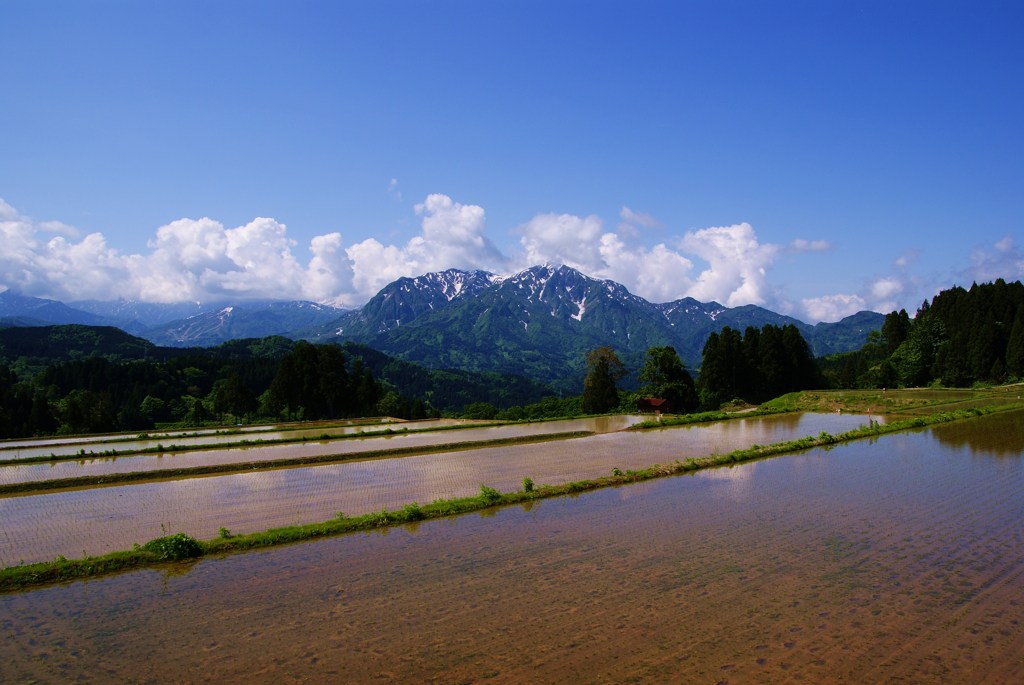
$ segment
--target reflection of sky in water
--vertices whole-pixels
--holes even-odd
[[[345,670],[350,680],[365,680],[393,668],[399,681],[419,682],[438,677],[438,663],[479,663],[479,654],[497,655],[508,665],[538,645],[553,646],[547,668],[575,659],[555,680],[579,680],[579,672],[624,682],[633,670],[611,671],[625,654],[689,681],[726,670],[731,682],[828,681],[830,673],[848,673],[853,681],[906,680],[1020,682],[1019,582],[1024,565],[1021,542],[1024,435],[1000,444],[1007,458],[988,457],[985,431],[998,431],[1001,422],[961,423],[968,438],[913,431],[696,473],[406,527],[200,561],[185,575],[167,578],[152,570],[2,597],[7,615],[14,616],[3,656],[11,662],[33,663],[68,676],[100,671],[122,679],[138,676],[140,652],[171,674],[199,668],[212,680],[237,681],[240,672],[309,666],[297,675],[313,680],[329,670]],[[453,482],[476,472],[459,454],[378,462],[201,479],[149,488],[110,488],[105,495],[175,503],[182,510],[231,493],[270,515],[276,495],[287,498],[291,487],[332,488],[343,482],[450,474]],[[684,430],[598,437],[546,446],[587,467],[611,463],[627,468],[628,452],[648,440],[645,454],[666,457],[695,440],[724,444],[778,431],[840,432],[834,425],[764,422],[724,432]],[[553,452],[525,447],[474,452],[496,478],[502,465],[541,467]],[[506,680],[527,680],[538,665],[531,663],[500,673]],[[73,509],[62,509],[55,529],[73,520]],[[700,626],[699,635],[678,632],[679,625]],[[234,530],[227,509],[216,516]],[[360,663],[367,677],[351,675]]]
[[[180,446],[213,445],[236,443],[243,440],[258,441],[270,441],[286,439],[318,439],[323,435],[338,436],[381,431],[390,428],[394,430],[421,430],[470,422],[454,419],[438,419],[412,422],[377,421],[352,425],[321,425],[303,429],[275,431],[273,426],[250,426],[233,428],[230,433],[218,430],[169,432],[148,432],[150,439],[136,440],[125,440],[123,436],[95,436],[70,439],[62,438],[15,441],[0,443],[0,459],[13,459],[55,455],[59,456],[95,453],[111,450],[122,452],[128,452],[173,445]]]
[[[0,467],[0,483],[28,482],[64,478],[167,469],[177,469],[201,466],[340,454],[356,454],[377,450],[403,448],[579,431],[605,432],[622,430],[642,418],[634,416],[613,416],[574,420],[523,424],[420,433],[413,432],[344,440],[259,446],[115,457],[100,457]],[[420,426],[442,425],[446,420],[416,423]]]
[[[635,469],[685,458],[800,437],[826,430],[837,433],[868,422],[867,416],[825,414],[819,415],[755,417],[719,423],[651,431],[607,433],[580,439],[423,455],[204,477],[0,499],[0,520],[4,521],[0,539],[0,565],[51,558],[57,554],[80,557],[84,547],[89,554],[121,549],[167,532],[183,531],[202,538],[214,537],[221,526],[241,533],[330,518],[341,511],[351,515],[400,506],[413,501],[426,503],[439,499],[477,494],[482,483],[506,491],[521,489],[523,477],[530,476],[537,484],[556,483],[611,474],[612,468]],[[583,430],[598,423],[574,421],[503,427],[548,433],[560,430]],[[627,418],[605,423],[604,428],[629,423]],[[738,488],[739,475],[726,479]],[[164,456],[166,462],[185,455]],[[437,434],[395,437],[431,437]]]

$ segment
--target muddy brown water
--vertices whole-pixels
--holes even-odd
[[[698,473],[376,533],[352,535],[0,597],[0,680],[7,682],[329,682],[832,683],[1024,683],[1024,497],[1022,412],[923,431],[905,433]]]
[[[285,430],[274,430],[274,426],[248,426],[225,430],[204,430],[192,432],[149,433],[146,439],[128,439],[124,434],[66,439],[53,438],[18,441],[0,442],[0,459],[13,460],[52,456],[63,457],[80,455],[94,458],[110,450],[122,454],[170,446],[181,447],[237,444],[245,441],[316,440],[325,435],[333,437],[367,433],[376,433],[388,430],[411,431],[471,424],[477,422],[458,419],[446,419],[414,421],[385,420],[336,423],[320,423],[308,428],[291,427]]]
[[[0,483],[7,484],[44,481],[75,477],[91,477],[137,472],[146,472],[321,456],[354,455],[385,450],[426,448],[442,445],[573,432],[587,432],[604,433],[622,430],[645,419],[638,415],[623,415],[547,422],[521,423],[446,431],[409,430],[390,434],[350,438],[342,440],[313,440],[309,442],[261,445],[256,444],[233,448],[195,449],[187,451],[113,456],[90,456],[69,460],[20,463],[16,462],[0,465]],[[424,429],[453,423],[430,422]]]
[[[296,524],[324,521],[342,512],[353,515],[401,507],[411,502],[428,503],[437,499],[475,495],[483,484],[505,491],[521,489],[523,477],[552,484],[610,474],[613,468],[633,469],[750,446],[788,440],[818,433],[847,431],[874,418],[866,415],[796,414],[749,418],[646,432],[611,432],[578,439],[293,468],[288,468],[0,498],[0,566],[54,559],[58,554],[71,559],[128,548],[167,533],[182,531],[199,538],[213,538],[222,527],[237,534]],[[559,427],[554,422],[501,428],[546,432]],[[591,420],[564,422],[564,430],[601,428]],[[630,417],[602,417],[604,428],[628,424]],[[0,470],[61,468],[60,465],[7,466]],[[253,455],[281,452],[274,446],[247,450]],[[406,435],[401,444],[439,434]],[[132,464],[138,457],[116,460],[113,465]],[[211,452],[215,457],[229,457],[232,450]],[[301,445],[281,446],[299,450]]]

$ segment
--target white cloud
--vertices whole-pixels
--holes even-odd
[[[642,212],[637,212],[624,205],[620,211],[620,216],[624,223],[634,226],[638,226],[646,228],[658,228],[662,225],[656,218],[649,214]]]
[[[680,242],[680,247],[699,256],[708,263],[709,267],[698,275],[688,295],[703,301],[714,300],[731,307],[746,304],[766,305],[774,298],[767,282],[767,270],[772,264],[779,249],[775,244],[760,244],[751,225],[746,223],[724,227],[714,227],[687,233]]]
[[[991,249],[979,248],[971,254],[969,267],[960,274],[964,282],[972,281],[980,283],[993,281],[999,278],[1003,278],[1007,280],[1016,280],[1024,277],[1024,255],[1016,245],[1012,236],[1008,235],[993,244]]]
[[[76,238],[81,235],[81,231],[75,227],[58,221],[43,221],[38,224],[39,228],[44,232],[57,234],[72,238]]]
[[[564,264],[596,278],[606,278],[622,283],[632,292],[653,301],[669,301],[685,296],[693,283],[689,276],[693,266],[692,262],[680,253],[672,250],[662,243],[649,248],[643,245],[632,232],[604,232],[601,220],[595,216],[580,217],[567,214],[540,214],[519,228],[523,253],[518,261],[519,268],[542,263]]]
[[[307,299],[357,307],[394,279],[450,268],[479,269],[505,274],[539,263],[562,263],[592,276],[619,281],[636,294],[658,303],[690,296],[703,301],[715,300],[731,307],[754,303],[784,312],[793,307],[769,287],[768,273],[783,246],[761,243],[750,223],[713,227],[670,236],[652,246],[649,228],[659,225],[655,217],[623,207],[618,217],[628,226],[608,231],[596,215],[538,214],[517,229],[521,250],[507,257],[487,238],[484,208],[460,203],[445,195],[433,193],[413,209],[420,218],[420,231],[402,244],[386,244],[373,237],[348,245],[339,231],[313,237],[308,244],[309,260],[305,263],[295,256],[296,242],[288,236],[287,226],[271,218],[259,218],[231,229],[210,218],[179,219],[157,229],[145,254],[123,254],[108,245],[100,232],[80,237],[60,222],[34,222],[0,199],[0,237],[5,248],[0,256],[0,284],[29,294],[66,300],[125,298],[165,302],[191,300],[250,299]],[[839,317],[901,294],[899,279],[880,279],[859,296],[833,295],[804,301],[804,309],[816,320]],[[821,241],[795,241],[804,250],[817,250]],[[1001,241],[1002,255],[1014,252],[1012,240]]]
[[[424,203],[416,204],[415,212],[422,217],[422,236],[412,239],[407,247],[408,252],[415,255],[422,266],[422,272],[456,268],[504,269],[506,259],[484,234],[485,216],[483,208],[476,205],[463,205],[442,194],[432,194],[427,197]]]
[[[232,298],[302,298],[308,274],[291,253],[292,241],[286,237],[286,227],[271,219],[258,218],[246,225],[229,229],[210,219],[181,219],[159,228],[148,245],[151,253],[126,255],[108,246],[102,233],[91,233],[76,241],[73,235],[59,235],[44,241],[42,236],[66,225],[55,222],[37,222],[20,214],[7,203],[0,201],[0,232],[5,248],[0,258],[0,283],[27,294],[64,300],[128,298],[159,302]],[[323,283],[322,264],[318,262],[314,283]]]
[[[352,265],[353,275],[352,285],[355,292],[366,295],[366,299],[374,294],[387,284],[403,276],[417,275],[417,267],[413,266],[403,250],[395,246],[385,246],[375,239],[371,238],[351,246],[345,250],[346,256]]]
[[[630,247],[623,242],[620,237],[612,233],[605,233],[601,239],[600,251],[606,267],[597,275],[625,284],[632,292],[652,301],[659,302],[670,301],[685,296],[692,285],[689,275],[693,268],[692,261],[661,243],[649,249],[639,246]]]
[[[895,277],[884,277],[878,279],[871,285],[870,289],[872,296],[876,299],[881,300],[890,299],[904,290],[904,285],[901,280]]]
[[[604,263],[600,253],[600,241],[602,233],[602,222],[598,217],[593,215],[583,218],[574,215],[549,213],[537,215],[518,229],[521,234],[520,242],[525,252],[523,266],[545,263],[564,264],[595,276],[603,268]]]
[[[0,197],[0,220],[7,221],[13,221],[19,218],[19,212]]]
[[[868,308],[864,299],[860,295],[837,294],[802,300],[802,305],[810,320],[814,322],[823,321],[834,322]]]
[[[824,251],[830,248],[828,241],[822,240],[813,240],[811,241],[799,238],[792,241],[790,245],[791,249],[798,252],[805,252]]]
[[[268,218],[257,218],[243,226],[227,229],[220,223],[208,218],[198,220],[181,219],[159,228],[155,240],[149,242],[152,253],[144,259],[147,270],[136,275],[143,299],[154,301],[273,298],[288,299],[302,297],[305,271],[290,251],[295,242],[286,237],[286,226]]]
[[[398,202],[402,202],[403,200],[402,192],[399,188],[399,184],[397,178],[391,178],[389,182],[387,190],[388,194],[392,195]]]
[[[508,267],[508,260],[485,235],[485,211],[479,206],[461,204],[442,194],[432,194],[414,208],[421,218],[421,233],[408,240],[404,246],[386,245],[371,237],[347,248],[345,252],[352,274],[350,280],[353,298],[368,299],[386,285],[400,277],[420,275],[424,273],[452,268],[479,269],[495,272],[504,272]]]
[[[342,235],[336,231],[325,235],[315,236],[310,243],[310,251],[312,255],[305,277],[304,284],[305,297],[318,302],[328,302],[340,306],[356,306],[363,303],[353,296],[353,265],[344,250]]]
[[[485,211],[479,206],[459,203],[444,194],[433,194],[414,207],[421,220],[421,231],[402,245],[387,245],[373,238],[346,246],[339,232],[316,236],[309,243],[310,262],[303,264],[294,255],[295,242],[288,237],[286,226],[270,218],[260,218],[231,229],[210,218],[176,220],[157,229],[146,254],[122,254],[107,244],[99,232],[77,239],[74,229],[58,222],[34,222],[0,199],[0,232],[5,248],[0,258],[0,284],[29,294],[66,300],[126,298],[155,301],[273,298],[308,299],[358,306],[394,279],[448,268],[483,269],[503,274],[538,263],[564,263],[592,276],[620,281],[637,294],[657,302],[689,296],[731,304],[764,303],[768,297],[765,275],[778,247],[760,244],[748,223],[687,233],[674,248],[663,242],[649,247],[632,231],[605,232],[599,217],[541,213],[519,228],[522,252],[508,259],[485,234]],[[651,227],[658,223],[652,216],[624,207],[619,216],[633,226]],[[707,268],[694,278],[690,252],[707,261]]]

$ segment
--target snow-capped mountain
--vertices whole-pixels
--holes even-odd
[[[529,377],[576,392],[587,352],[601,346],[612,346],[629,368],[638,368],[649,346],[673,345],[690,368],[699,366],[703,346],[709,335],[727,326],[741,330],[768,324],[797,326],[817,356],[860,348],[871,330],[880,329],[884,316],[866,311],[838,322],[810,325],[754,305],[729,308],[716,302],[702,303],[689,297],[657,305],[633,294],[617,282],[593,278],[567,266],[545,264],[503,278],[487,272],[452,269],[392,281],[360,309],[348,311],[310,302],[245,302],[210,304],[76,303],[77,310],[51,300],[24,297],[8,292],[0,294],[0,317],[7,317],[8,326],[48,323],[81,323],[116,326],[163,346],[213,346],[232,339],[276,335],[319,342],[354,341],[429,367],[510,373]]]
[[[730,309],[715,302],[701,303],[691,298],[654,305],[614,281],[595,279],[567,266],[550,265],[536,266],[504,278],[481,272],[446,271],[410,279],[399,279],[385,288],[362,309],[346,315],[327,327],[306,336],[320,340],[340,339],[360,341],[387,353],[429,366],[517,373],[574,388],[582,374],[586,352],[604,344],[613,347],[629,366],[636,369],[649,346],[672,345],[692,368],[699,365],[702,348],[709,334],[727,325],[742,330],[747,326],[796,324],[813,347],[820,334],[843,323],[812,326],[754,305]],[[869,330],[880,327],[883,316],[869,313],[857,345],[862,344]]]
[[[444,271],[428,273],[415,278],[403,277],[387,285],[362,307],[343,316],[335,324],[334,333],[339,336],[356,339],[383,333],[411,322],[423,316],[445,308],[458,299],[474,296],[494,283],[499,278],[493,274],[480,270],[468,271],[449,269]]]

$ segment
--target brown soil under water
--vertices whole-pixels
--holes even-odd
[[[223,526],[234,533],[255,532],[271,528],[324,521],[343,511],[347,516],[401,507],[409,503],[476,495],[482,483],[503,491],[520,490],[524,476],[538,483],[556,484],[611,474],[612,468],[637,469],[660,463],[797,438],[826,431],[839,433],[870,421],[865,415],[796,414],[751,418],[643,432],[617,432],[571,440],[309,466],[44,493],[27,496],[0,496],[0,566],[50,560],[59,555],[74,558],[120,550],[170,532],[185,532],[197,538],[213,538]],[[564,431],[601,428],[592,420],[561,422]],[[555,422],[508,427],[522,431],[554,429]],[[247,450],[248,455],[280,452],[275,447]],[[230,457],[232,450],[212,452],[215,457]],[[115,461],[116,465],[133,463],[138,457]],[[607,425],[626,425],[627,416]],[[409,439],[439,436],[408,434]],[[37,467],[11,466],[8,471]],[[476,428],[459,434],[478,434]],[[302,445],[283,446],[298,451]]]
[[[649,482],[370,534],[358,534],[50,588],[0,597],[0,681],[136,682],[644,682],[753,683],[832,682],[1002,683],[1024,682],[1024,540],[1021,523],[1024,518],[1024,416],[1016,413]]]

